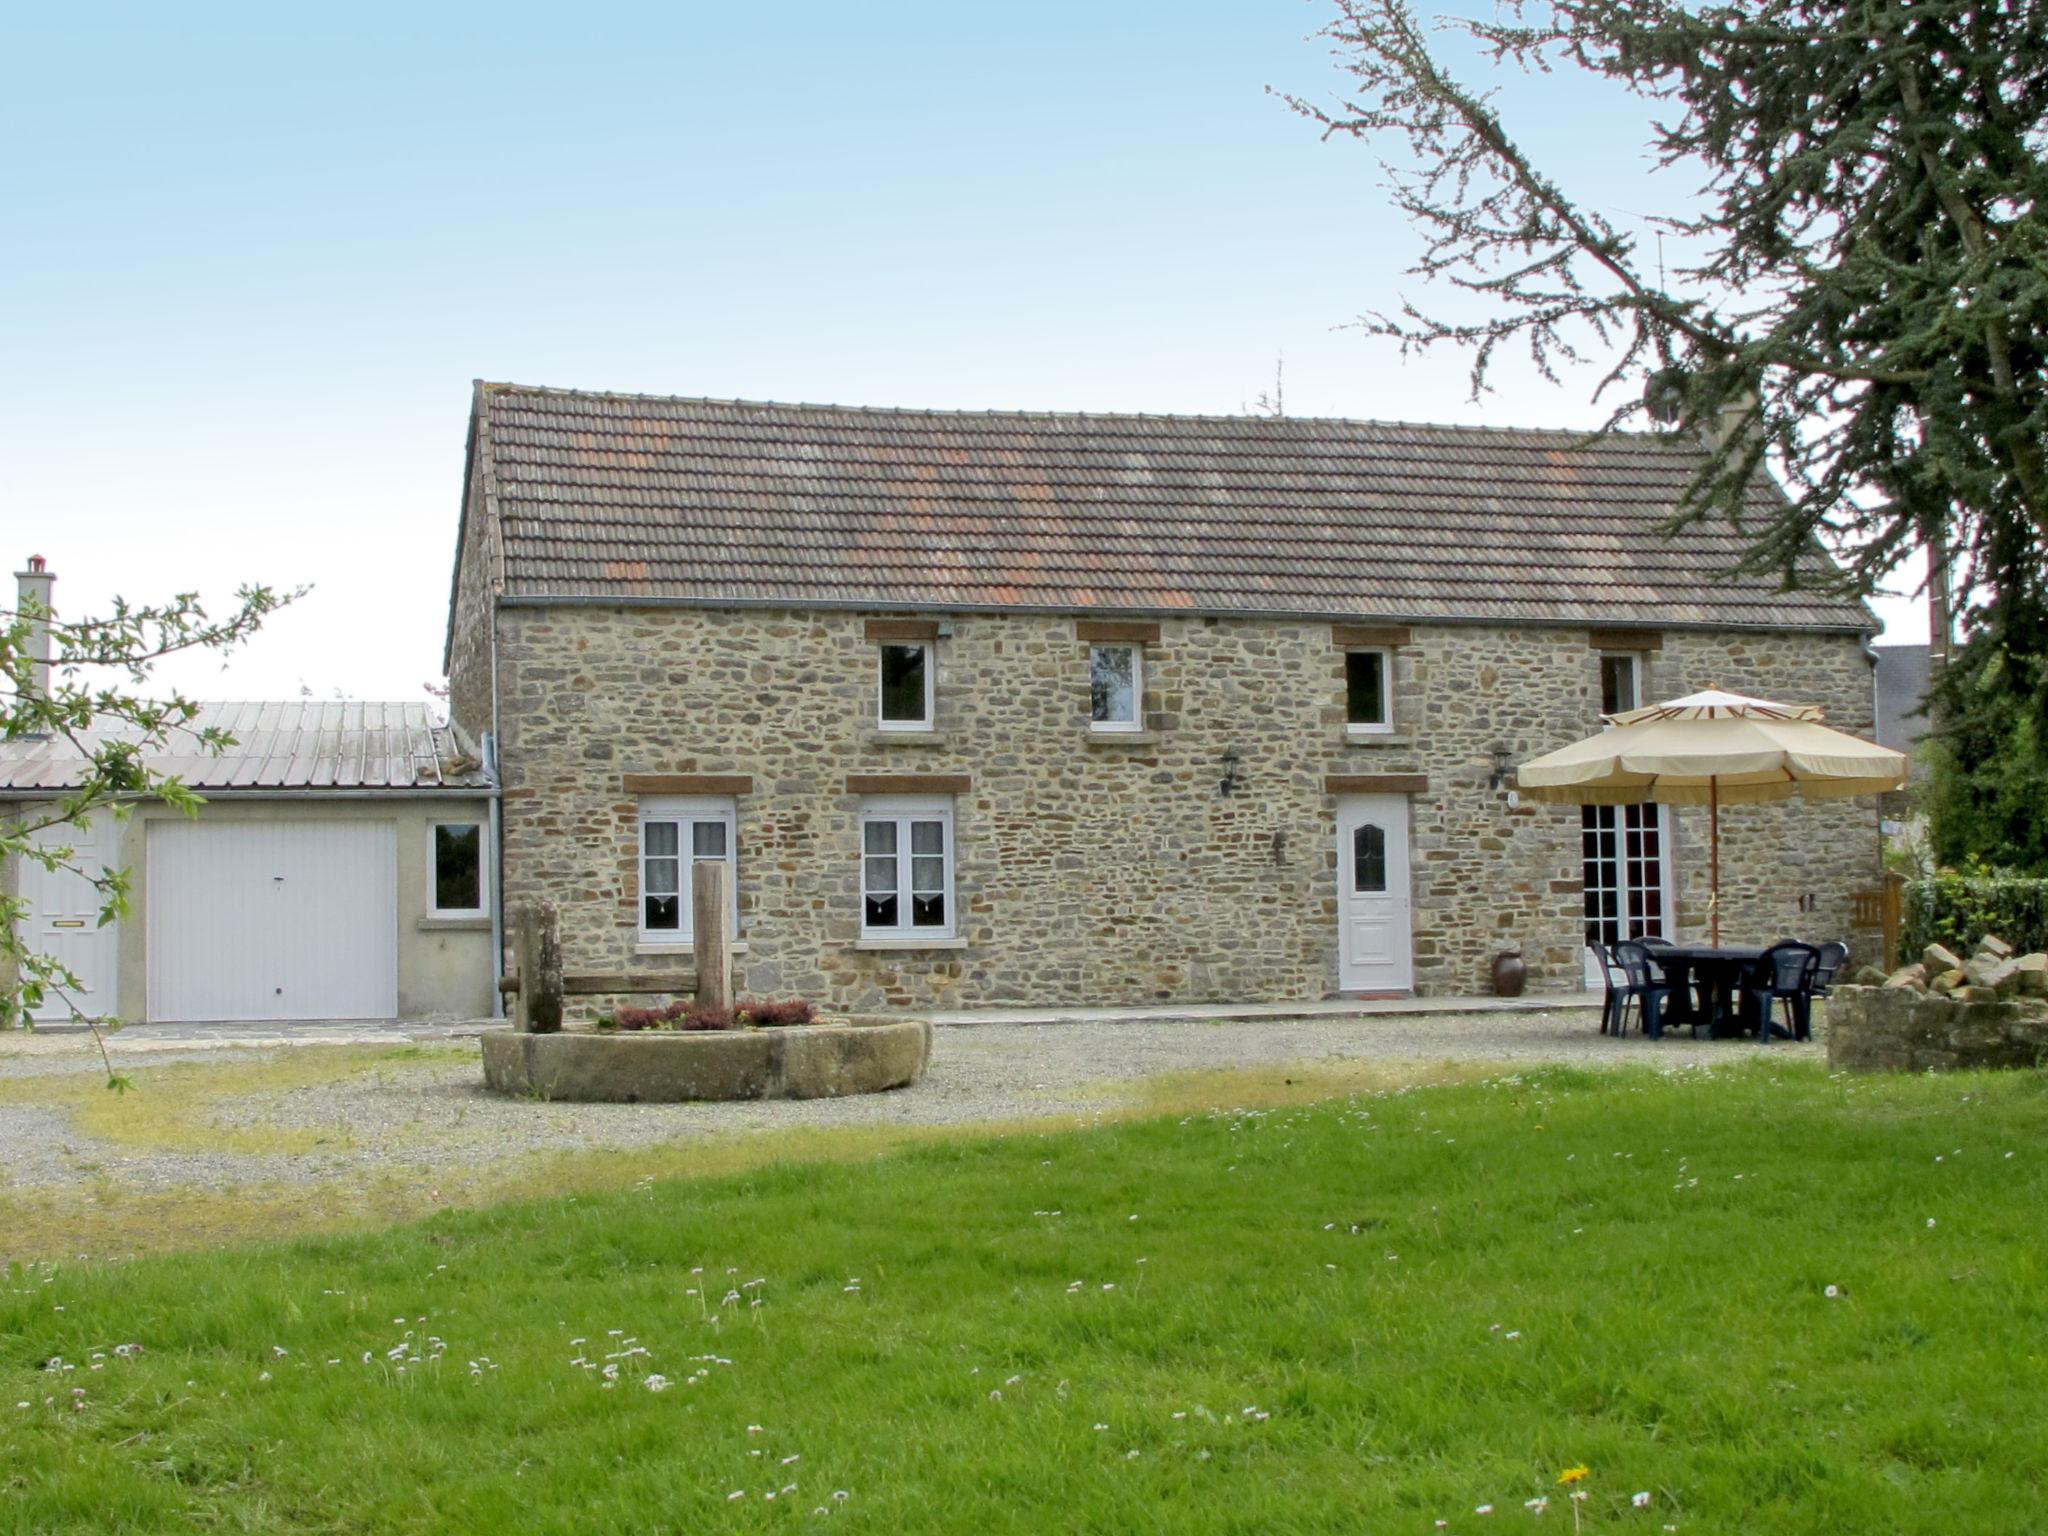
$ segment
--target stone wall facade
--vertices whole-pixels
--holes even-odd
[[[1583,982],[1581,822],[1577,807],[1515,804],[1499,770],[1597,729],[1601,654],[1584,628],[1413,627],[1393,649],[1393,731],[1354,739],[1344,729],[1344,652],[1328,622],[1196,617],[1164,620],[1145,652],[1144,731],[1120,737],[1089,732],[1087,651],[1070,616],[971,613],[941,620],[934,732],[916,736],[875,730],[876,649],[860,612],[506,605],[496,611],[506,906],[543,894],[560,904],[565,970],[599,976],[675,973],[687,953],[638,942],[637,800],[627,775],[747,775],[737,801],[739,988],[850,1009],[1316,1000],[1339,983],[1335,775],[1421,780],[1410,795],[1414,984],[1421,994],[1483,993],[1495,953],[1519,947],[1535,991],[1578,991]],[[1847,936],[1851,890],[1877,880],[1878,832],[1871,802],[1793,803],[1723,812],[1723,932],[1727,940]],[[957,945],[910,950],[863,947],[860,932],[860,795],[848,792],[848,775],[965,775],[969,787],[954,796]],[[1665,635],[1647,658],[1649,698],[1715,685],[1825,705],[1837,725],[1870,729],[1871,672],[1853,635]],[[1704,813],[1674,816],[1679,929],[1706,931]],[[458,634],[452,683],[462,723],[480,730],[490,691],[481,647]],[[488,624],[482,603],[457,625]]]
[[[464,504],[464,521],[459,536],[445,667],[449,678],[449,711],[451,719],[465,731],[472,742],[481,743],[496,730],[493,702],[493,663],[494,595],[499,587],[500,556],[498,519],[484,515],[484,466],[480,461],[470,464]]]

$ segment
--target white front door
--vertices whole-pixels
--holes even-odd
[[[396,829],[392,821],[208,821],[152,821],[147,837],[147,1015],[152,1020],[388,1019],[396,1015]]]
[[[74,996],[53,992],[32,1012],[36,1020],[53,1021],[72,1018],[72,1006],[94,1017],[111,1017],[117,1009],[118,920],[100,926],[100,914],[106,898],[88,879],[117,864],[118,829],[107,815],[98,815],[82,826],[57,826],[32,834],[31,842],[46,849],[72,848],[64,866],[52,872],[25,855],[19,859],[19,893],[28,911],[26,940],[31,950],[56,960],[77,976],[83,989]],[[19,819],[31,823],[39,814],[36,806],[23,807]]]
[[[1365,795],[1340,798],[1337,809],[1338,867],[1340,935],[1340,989],[1347,992],[1404,992],[1412,989],[1411,904],[1408,851],[1409,803],[1405,795]]]

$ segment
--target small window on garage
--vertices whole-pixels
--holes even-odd
[[[432,824],[432,860],[430,874],[430,902],[432,914],[438,917],[478,917],[485,914],[484,827],[479,821],[447,821]]]

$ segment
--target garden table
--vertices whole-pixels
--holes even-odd
[[[1766,952],[1763,946],[1723,946],[1678,944],[1651,948],[1649,957],[1664,970],[1675,989],[1664,1020],[1666,1026],[1708,1024],[1715,1039],[1757,1033],[1750,999],[1739,994],[1742,972]],[[1696,1001],[1690,982],[1696,977],[1700,996]]]

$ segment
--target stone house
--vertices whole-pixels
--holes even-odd
[[[1742,540],[1724,523],[1662,532],[1700,453],[1685,437],[1431,427],[1330,420],[872,410],[596,394],[479,383],[475,392],[446,654],[455,724],[489,744],[501,783],[503,902],[547,895],[560,905],[565,966],[590,993],[655,994],[689,984],[690,863],[732,862],[740,989],[852,1008],[1237,1001],[1485,991],[1494,955],[1519,949],[1537,991],[1584,987],[1587,936],[1705,933],[1704,813],[1517,804],[1512,765],[1597,730],[1601,713],[1709,686],[1824,705],[1836,727],[1867,734],[1873,714],[1868,611],[1826,592],[1726,574]],[[1791,802],[1723,815],[1723,931],[1728,940],[1847,936],[1853,890],[1875,881],[1880,847],[1873,804]]]

